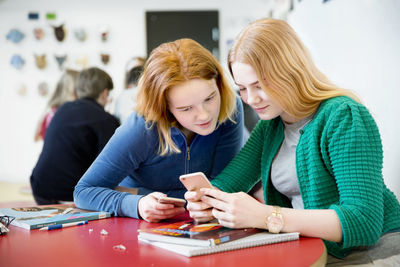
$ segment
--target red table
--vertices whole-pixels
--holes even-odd
[[[58,267],[67,266],[166,266],[182,267],[187,266],[193,267],[198,266],[245,266],[249,267],[264,266],[308,266],[312,265],[323,266],[326,261],[326,251],[322,240],[315,238],[300,238],[299,240],[214,254],[200,256],[189,258],[137,241],[137,229],[141,229],[160,225],[135,219],[114,217],[107,219],[91,221],[86,225],[48,231],[33,230],[29,231],[18,227],[10,226],[10,232],[6,235],[0,236],[0,267],[27,266],[31,267],[38,266],[54,266]],[[126,247],[125,251],[113,249],[113,246],[122,244]],[[166,222],[173,222],[177,220],[187,218],[185,215]],[[102,228],[107,231],[109,235],[100,235]],[[93,229],[92,233],[88,229]]]

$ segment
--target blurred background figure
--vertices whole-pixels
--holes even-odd
[[[69,69],[64,72],[57,84],[56,88],[53,93],[47,104],[46,109],[44,113],[41,117],[36,128],[34,137],[34,141],[44,140],[45,135],[48,127],[55,113],[59,107],[63,104],[68,101],[72,101],[76,99],[76,85],[79,72],[74,70]]]
[[[146,62],[146,58],[136,56],[138,57],[134,57],[129,60],[128,61],[125,66],[125,79],[124,84],[125,88],[128,88],[128,75],[129,71],[133,69],[135,67],[140,66],[144,66],[145,62]]]
[[[116,100],[115,109],[115,116],[120,119],[121,125],[126,120],[133,111],[133,110],[136,105],[137,85],[140,77],[143,71],[143,65],[138,65],[129,70],[126,74],[126,87],[120,94]]]
[[[64,103],[57,111],[48,129],[45,137],[42,151],[30,178],[33,195],[38,205],[53,204],[73,200],[73,191],[76,184],[80,178],[104,147],[119,125],[119,120],[104,110],[104,107],[108,101],[109,91],[113,89],[113,82],[110,76],[105,72],[98,68],[90,68],[80,72],[77,82],[76,89],[77,99],[73,101]]]

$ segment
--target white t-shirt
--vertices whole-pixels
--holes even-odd
[[[271,180],[273,185],[278,191],[286,196],[291,200],[292,206],[295,209],[304,209],[303,201],[301,196],[297,177],[296,166],[296,149],[300,136],[300,131],[311,121],[312,117],[308,117],[293,124],[288,124],[284,123],[284,140],[279,150],[272,163],[271,170]]]

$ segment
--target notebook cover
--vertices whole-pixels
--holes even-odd
[[[6,215],[10,216],[15,217],[11,224],[15,226],[24,228],[29,230],[36,229],[52,225],[79,221],[94,220],[106,218],[110,217],[110,212],[103,212],[83,210],[76,208],[74,204],[66,204],[62,205],[52,205],[28,207],[16,208],[0,208],[0,215]]]
[[[233,229],[225,227],[217,223],[205,223],[197,224],[192,221],[183,221],[175,223],[164,225],[155,228],[145,229],[139,229],[139,238],[151,241],[158,241],[170,243],[190,245],[203,246],[207,247],[214,246],[252,235],[261,231],[261,230],[253,228],[239,229]]]

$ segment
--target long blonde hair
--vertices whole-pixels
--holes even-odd
[[[286,113],[296,118],[304,118],[314,113],[317,109],[321,101],[337,96],[348,96],[358,101],[358,97],[350,91],[339,87],[333,84],[315,65],[311,56],[293,29],[285,22],[281,20],[269,19],[261,19],[252,23],[243,30],[235,40],[233,45],[228,54],[228,63],[231,74],[232,74],[231,64],[235,61],[251,65],[255,71],[263,88],[270,97],[275,100]],[[269,87],[268,83],[274,85]]]
[[[189,39],[180,39],[175,41],[162,44],[152,51],[145,65],[143,73],[139,81],[136,111],[139,115],[143,116],[149,127],[156,126],[159,136],[159,154],[164,155],[170,152],[181,152],[171,138],[170,128],[176,126],[177,122],[173,115],[168,111],[167,93],[169,89],[192,79],[204,79],[206,80],[215,79],[217,85],[221,96],[221,103],[220,112],[218,118],[218,123],[222,123],[228,119],[231,120],[236,107],[235,93],[231,89],[224,73],[218,62],[209,51],[193,40]]]
[[[76,99],[76,87],[77,81],[79,74],[79,72],[71,69],[67,69],[62,76],[58,82],[56,87],[52,95],[47,104],[48,108],[53,108],[53,107],[57,108],[61,106],[63,104],[68,101],[72,101]]]

